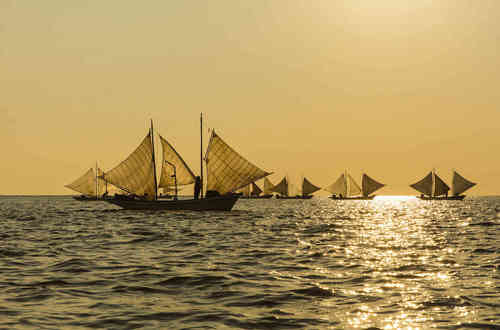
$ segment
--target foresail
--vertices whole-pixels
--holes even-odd
[[[270,180],[266,177],[265,179],[264,177],[264,192],[263,190],[264,195],[267,195],[272,193],[272,189],[274,186]]]
[[[455,171],[454,171],[452,183],[452,194],[456,196],[462,194],[462,193],[476,185],[476,183],[470,182]]]
[[[345,197],[347,196],[347,186],[345,176],[344,174],[341,174],[339,178],[332,184],[323,189],[333,194],[341,195]]]
[[[439,196],[447,194],[450,189],[448,185],[437,175],[435,173],[434,195],[432,196]]]
[[[86,173],[77,179],[73,182],[64,186],[87,196],[96,196],[96,179],[94,170],[91,167]]]
[[[421,180],[409,186],[416,190],[424,194],[425,195],[430,196],[432,195],[432,191],[433,173],[429,171],[429,174]]]
[[[261,194],[262,192],[262,190],[257,185],[255,182],[252,182],[252,190],[251,195],[253,196],[257,196]]]
[[[362,180],[362,188],[363,196],[367,197],[368,196],[374,192],[380,189],[386,185],[381,183],[380,183],[375,180],[371,178],[367,175],[363,173]]]
[[[152,159],[153,149],[150,132],[132,154],[113,169],[105,173],[104,180],[130,193],[132,193],[150,200],[155,198],[156,191],[154,173],[153,163]]]
[[[357,196],[361,194],[362,192],[361,188],[349,173],[348,175],[348,196]]]
[[[207,190],[214,190],[222,194],[234,191],[266,176],[271,174],[259,168],[240,155],[226,143],[213,131],[208,147],[206,155],[207,173]]]
[[[275,192],[283,196],[288,196],[288,182],[286,177],[284,177],[278,184],[271,188],[271,192]]]
[[[302,194],[304,195],[308,195],[313,193],[321,189],[321,188],[314,185],[304,177],[302,185]]]
[[[173,166],[175,166],[177,184],[178,186],[187,185],[191,184],[195,182],[195,176],[191,170],[182,158],[173,147],[170,143],[161,136],[160,135],[160,140],[162,145],[163,153],[163,160],[160,180],[159,185],[160,188],[167,188],[175,186],[174,174],[174,170]]]

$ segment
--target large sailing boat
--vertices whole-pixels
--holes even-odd
[[[476,183],[470,182],[455,171],[453,171],[452,188],[452,196],[447,196],[450,188],[433,170],[421,180],[409,186],[422,193],[417,197],[423,200],[463,200],[465,197],[464,192],[476,185]]]
[[[128,192],[127,196],[116,196],[105,201],[126,209],[145,210],[186,210],[203,211],[207,210],[230,211],[240,196],[231,193],[236,190],[270,174],[257,167],[241,156],[222,140],[213,129],[205,156],[207,174],[206,193],[204,197],[202,188],[200,199],[196,195],[191,199],[158,200],[158,186],[170,188],[173,181],[174,187],[198,181],[200,186],[203,187],[203,176],[197,178],[171,144],[161,137],[163,151],[162,176],[160,180],[160,185],[157,184],[156,173],[153,124],[151,123],[150,131],[136,150],[117,166],[103,175],[103,179]],[[203,173],[203,165],[202,150],[200,150],[200,172]],[[202,132],[202,117],[200,117],[200,132]],[[201,136],[201,146],[203,144]]]
[[[104,181],[98,177],[104,172],[96,165],[95,170],[91,168],[84,174],[80,177],[71,183],[65,186],[65,187],[80,193],[80,196],[73,196],[74,199],[81,201],[95,201],[102,200],[106,194],[104,190],[105,185],[107,189],[107,187]]]
[[[321,188],[314,185],[304,177],[302,183],[302,192],[303,193],[291,196],[289,193],[289,185],[286,175],[278,184],[270,190],[279,194],[275,196],[278,199],[310,199],[313,197],[312,193],[313,193],[321,189]]]
[[[331,199],[342,200],[370,200],[376,196],[371,194],[385,186],[385,184],[380,183],[367,175],[363,173],[362,180],[362,187],[359,186],[350,174],[346,173],[341,174],[341,176],[332,184],[324,189],[327,191],[332,193]]]

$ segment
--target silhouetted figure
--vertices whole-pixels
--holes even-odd
[[[195,180],[194,189],[194,199],[199,199],[199,197],[201,189],[201,180],[200,176],[196,176]]]

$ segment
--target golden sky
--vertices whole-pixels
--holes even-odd
[[[81,175],[98,161],[105,170],[111,169],[139,145],[153,119],[160,133],[168,139],[197,173],[199,165],[199,113],[204,112],[208,126],[216,129],[220,136],[243,155],[264,169],[275,172],[270,179],[276,183],[285,173],[294,178],[305,176],[316,185],[325,186],[331,183],[346,169],[358,179],[363,171],[387,185],[381,194],[417,194],[408,185],[422,178],[433,168],[449,183],[453,168],[479,185],[469,192],[473,195],[499,194],[500,174],[500,55],[500,0],[302,0],[203,1],[199,0],[141,1],[100,0],[78,1],[55,0],[39,1],[0,0],[0,135],[3,155],[0,164],[0,194],[71,194],[64,186]]]

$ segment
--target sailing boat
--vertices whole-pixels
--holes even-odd
[[[268,199],[272,197],[273,195],[269,193],[261,195],[264,191],[254,182],[251,183],[251,184],[244,187],[237,191],[237,193],[242,194],[240,198],[245,199]],[[267,183],[264,181],[264,187]],[[269,180],[266,177],[264,180]]]
[[[376,196],[371,194],[385,186],[385,184],[380,183],[367,175],[363,173],[362,180],[362,187],[359,186],[350,174],[346,173],[341,174],[341,175],[334,183],[324,189],[332,193],[331,199],[346,200],[370,200]]]
[[[278,184],[270,190],[279,194],[275,198],[282,199],[310,199],[313,197],[312,194],[313,193],[321,189],[321,188],[314,185],[304,177],[302,183],[302,194],[293,196],[289,196],[289,185],[286,175]]]
[[[423,200],[463,200],[465,197],[464,192],[476,185],[476,183],[470,182],[455,171],[453,171],[452,188],[452,196],[447,196],[450,188],[433,170],[421,180],[409,186],[422,193],[417,197]]]
[[[100,200],[106,196],[106,192],[103,192],[103,187],[105,186],[105,182],[101,179],[99,177],[103,172],[96,164],[95,173],[93,168],[90,168],[87,172],[77,179],[71,183],[65,186],[65,187],[80,193],[83,195],[77,196],[73,196],[74,199],[81,201],[96,201]],[[100,198],[99,194],[101,191],[103,194]],[[107,192],[107,185],[106,190]]]
[[[162,200],[158,200],[158,187],[171,187],[173,181],[174,187],[198,181],[199,187],[203,187],[203,177],[194,177],[193,173],[171,144],[161,137],[163,151],[162,176],[159,186],[156,179],[156,172],[153,125],[151,121],[151,129],[137,149],[127,158],[114,168],[102,176],[105,181],[111,183],[130,194],[126,196],[119,195],[105,201],[125,209],[144,210],[184,210],[203,211],[207,210],[230,211],[239,197],[232,192],[270,174],[254,165],[240,155],[218,136],[213,129],[204,160],[206,164],[207,174],[206,195],[198,199],[195,192],[194,199],[182,199]],[[202,151],[200,151],[200,172],[203,173],[203,164]],[[202,117],[200,117],[200,132],[202,132]]]

